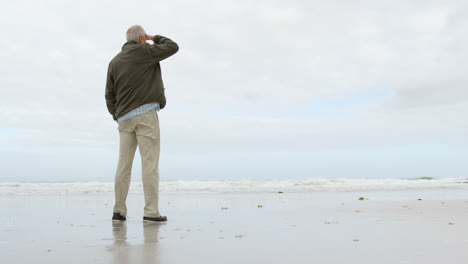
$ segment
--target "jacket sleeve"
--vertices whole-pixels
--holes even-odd
[[[114,120],[118,120],[117,119],[115,115],[116,109],[115,103],[116,105],[116,99],[114,87],[114,80],[113,78],[111,64],[109,64],[107,76],[106,86],[105,95],[106,102],[109,113],[112,115]]]
[[[154,44],[150,46],[151,53],[154,59],[158,61],[158,62],[163,60],[171,56],[176,53],[179,49],[179,46],[175,42],[168,38],[164,37],[160,35],[156,35],[153,39]]]

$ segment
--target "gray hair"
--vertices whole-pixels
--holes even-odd
[[[127,41],[134,41],[138,42],[139,40],[139,36],[143,35],[144,38],[146,34],[144,30],[141,26],[138,25],[134,25],[128,29],[126,33],[126,37]]]

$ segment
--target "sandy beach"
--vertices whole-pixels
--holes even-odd
[[[129,214],[127,222],[111,222],[113,199],[112,195],[72,195],[0,196],[0,223],[1,263],[216,263],[431,263],[466,263],[468,255],[468,194],[465,190],[433,190],[429,191],[346,192],[299,193],[181,194],[161,193],[161,213],[168,216],[169,222],[161,224],[142,222],[143,196],[130,194],[128,201]]]

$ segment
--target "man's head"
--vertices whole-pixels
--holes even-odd
[[[141,44],[145,43],[146,41],[146,34],[144,30],[141,26],[137,25],[134,25],[128,29],[126,35],[127,41],[135,41]]]

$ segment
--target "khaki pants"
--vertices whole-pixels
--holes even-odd
[[[115,180],[115,201],[114,212],[119,213],[123,215],[127,214],[126,200],[129,190],[132,166],[137,145],[138,145],[142,162],[142,179],[145,199],[144,216],[151,217],[156,217],[160,216],[158,208],[159,184],[159,170],[158,166],[160,151],[160,138],[159,121],[157,113],[154,109],[146,113],[139,115],[123,121],[118,122],[119,126],[120,143],[119,160]]]

